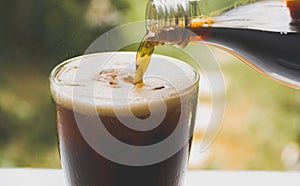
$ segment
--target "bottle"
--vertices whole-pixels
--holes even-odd
[[[264,0],[245,5],[238,6],[215,17],[210,17],[209,11],[207,11],[205,1],[195,0],[150,0],[147,5],[146,16],[147,31],[146,40],[155,41],[153,43],[177,45],[184,46],[190,42],[203,42],[220,48],[232,54],[260,73],[274,80],[282,83],[288,86],[300,89],[300,0],[286,0],[286,2],[279,0]]]

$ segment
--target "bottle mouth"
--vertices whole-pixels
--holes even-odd
[[[147,32],[155,32],[159,30],[158,28],[158,24],[157,22],[158,18],[157,7],[152,0],[149,0],[146,9],[146,13],[145,17],[146,21],[146,26]]]
[[[146,25],[148,32],[154,32],[156,33],[162,31],[174,30],[178,27],[184,28],[188,28],[189,26],[189,17],[187,1],[185,0],[150,0],[147,5],[146,12]]]
[[[190,0],[149,0],[146,9],[146,16],[147,39],[152,40],[158,43],[166,43],[170,45],[178,45],[182,47],[186,46],[188,43],[189,37],[191,34],[191,29],[200,27],[205,26],[203,27],[210,26],[212,23],[211,17],[205,16],[203,8],[205,7],[202,1],[198,0],[188,1]]]
[[[165,43],[170,45],[174,45],[185,46],[187,43],[187,34],[189,26],[190,26],[189,21],[190,15],[189,17],[189,12],[188,1],[184,0],[150,0],[147,5],[146,12],[146,17],[147,39],[160,43]]]

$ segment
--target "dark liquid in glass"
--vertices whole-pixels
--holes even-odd
[[[80,133],[75,120],[73,111],[65,108],[59,105],[57,108],[59,137],[61,158],[63,167],[67,172],[68,180],[71,185],[81,186],[85,185],[96,186],[122,186],[126,185],[137,186],[177,186],[182,180],[183,175],[181,171],[186,169],[191,140],[179,151],[171,157],[161,162],[152,165],[144,166],[132,166],[122,165],[111,161],[103,157],[93,150]],[[115,117],[100,116],[102,121],[113,136],[129,144],[140,145],[154,144],[167,137],[173,131],[176,126],[179,117],[181,113],[173,108],[169,108],[169,112],[167,116],[159,127],[148,132],[137,132],[124,127]],[[188,131],[189,115],[182,115],[186,123],[185,130],[182,135]],[[87,116],[82,114],[76,113],[78,117],[83,117],[88,124],[90,116]],[[146,157],[138,157],[141,158],[148,158]]]
[[[177,82],[178,87],[171,87],[172,83],[167,83],[156,77],[147,77],[144,87],[137,87],[133,84],[110,72],[116,71],[122,75],[128,70],[104,70],[100,72],[95,68],[108,58],[115,62],[112,66],[128,64],[125,58],[133,62],[135,53],[117,53],[115,58],[107,54],[92,55],[84,58],[86,66],[80,66],[77,62],[83,59],[78,59],[58,68],[56,80],[58,84],[52,85],[52,94],[57,105],[57,119],[59,144],[62,167],[69,185],[76,186],[141,186],[178,186],[182,184],[184,173],[186,171],[194,126],[197,101],[198,97],[198,77],[195,71],[189,66],[181,61],[181,69],[177,65],[177,61],[170,61],[170,58],[157,57],[155,63],[151,63],[150,74],[158,69],[162,74],[161,79],[165,73],[160,68],[162,62],[174,71],[168,72],[169,82]],[[114,139],[128,145],[141,147],[154,146],[150,153],[133,152],[129,153],[139,162],[147,162],[154,155],[159,157],[159,161],[143,164],[131,164],[121,163],[117,160],[104,157],[100,150],[105,151],[105,145],[123,157],[128,153],[123,148],[123,152],[114,146],[110,146],[110,140],[102,134],[107,133]],[[165,105],[166,113],[156,126],[149,130],[137,130],[129,128],[122,121],[133,121],[135,125],[146,125],[151,123],[141,121],[148,118],[161,118],[161,111],[157,108],[161,106],[161,102]],[[126,87],[134,88],[133,94],[121,96],[121,100],[133,98],[134,102],[128,105],[115,101],[111,106],[110,92],[118,91],[126,93]],[[84,101],[86,96],[90,97],[89,92],[89,83],[84,84],[87,80],[96,83],[99,87],[95,99],[99,101],[95,111],[94,102]],[[84,72],[88,73],[83,75],[83,81],[80,77],[77,84],[72,83],[72,75]],[[108,82],[94,80],[99,74],[107,73]],[[172,140],[167,147],[165,144],[163,149],[155,145],[171,137]],[[94,149],[89,140],[105,142]],[[181,72],[183,76],[179,79],[171,73]],[[140,121],[132,120],[131,111]],[[111,76],[121,86],[116,86],[112,81]],[[168,156],[162,156],[166,151],[171,152]],[[105,130],[97,128],[98,125],[104,126]],[[149,104],[153,104],[153,108],[149,111]],[[119,109],[118,115],[116,115],[115,109]],[[82,133],[83,128],[88,132]],[[144,97],[149,94],[154,96]],[[142,102],[147,97],[148,101]],[[87,133],[90,140],[86,139]],[[80,98],[75,96],[77,92]],[[143,98],[141,102],[138,98]]]

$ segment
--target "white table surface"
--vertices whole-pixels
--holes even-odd
[[[184,186],[300,186],[300,172],[275,172],[253,171],[187,171],[186,177]],[[61,170],[57,169],[14,169],[16,168],[6,169],[2,168],[0,171],[0,186],[65,186],[64,179],[63,175]]]

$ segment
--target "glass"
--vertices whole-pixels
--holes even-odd
[[[52,96],[57,106],[57,123],[61,161],[64,174],[69,185],[95,185],[115,186],[122,185],[177,186],[182,185],[184,174],[187,166],[194,126],[198,95],[199,75],[191,66],[179,60],[164,56],[154,55],[144,78],[144,86],[138,87],[132,84],[135,70],[135,52],[110,52],[82,56],[77,58],[71,59],[57,66],[50,75],[50,83]]]

